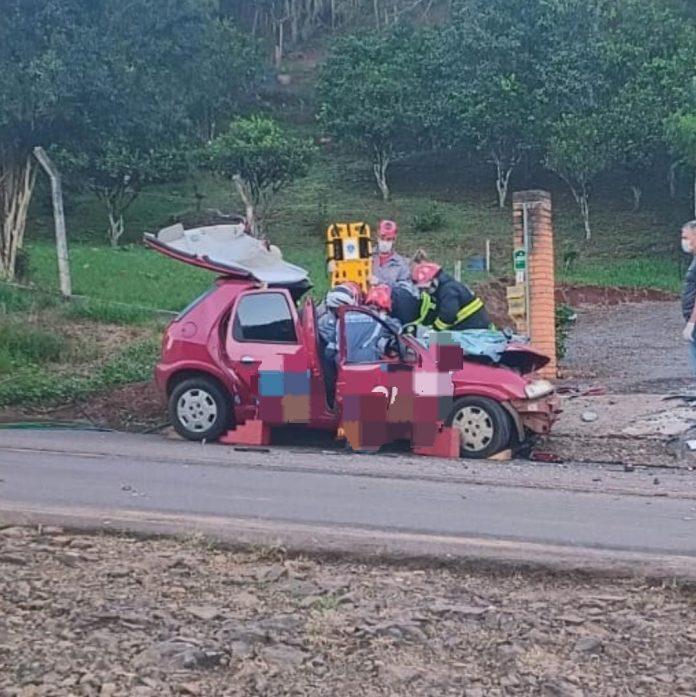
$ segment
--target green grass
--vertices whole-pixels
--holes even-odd
[[[116,386],[150,379],[153,366],[159,353],[159,343],[155,340],[145,340],[128,346],[100,367],[83,373],[53,371],[45,366],[24,366],[5,376],[0,375],[0,408],[20,404],[24,405],[41,404],[45,406],[64,403],[87,397],[91,394]]]
[[[333,221],[366,221],[375,227],[380,218],[393,218],[401,225],[397,249],[408,256],[421,247],[451,272],[456,261],[483,254],[488,239],[491,243],[494,276],[512,276],[511,210],[497,208],[491,169],[486,165],[469,164],[448,154],[419,156],[394,165],[392,173],[393,200],[383,203],[376,189],[368,166],[333,152],[324,152],[309,176],[278,195],[266,230],[288,260],[309,270],[317,297],[325,292],[325,229]],[[179,311],[213,282],[214,275],[162,256],[141,246],[142,233],[155,231],[195,208],[194,184],[185,182],[148,188],[127,213],[123,248],[115,250],[107,245],[105,212],[94,198],[69,191],[66,197],[73,292],[85,298],[64,304],[57,296],[57,268],[48,195],[42,188],[35,197],[27,230],[30,280],[41,292],[25,292],[0,284],[0,326],[16,325],[29,315],[48,314],[59,325],[60,321],[142,326],[139,336],[152,325],[154,336],[164,319],[152,310]],[[513,188],[547,188],[553,195],[559,282],[678,289],[686,260],[679,250],[679,227],[691,215],[688,201],[671,202],[664,192],[645,196],[643,212],[630,212],[629,198],[612,179],[598,183],[592,202],[593,240],[586,243],[575,203],[563,186],[547,175],[526,187],[518,182]],[[47,339],[41,325],[29,324],[25,336],[0,341],[0,405],[66,402],[112,386],[148,378],[157,355],[156,340],[136,341],[100,366],[87,353],[104,356],[104,348],[72,345],[55,363],[57,352],[54,339]],[[203,207],[238,213],[242,208],[228,183],[205,176],[197,185],[204,194]],[[481,280],[465,271],[466,281]]]
[[[4,356],[19,363],[42,363],[59,361],[65,352],[65,346],[63,341],[53,333],[45,330],[26,326],[17,322],[0,325],[0,356]]]
[[[331,221],[364,220],[375,226],[381,217],[395,218],[400,224],[399,249],[407,255],[422,247],[450,271],[456,260],[484,253],[486,238],[491,240],[494,276],[511,275],[511,212],[497,208],[491,169],[485,165],[469,165],[448,154],[420,156],[392,166],[393,201],[384,203],[376,191],[368,166],[337,154],[323,153],[310,175],[279,194],[267,224],[268,232],[288,260],[309,269],[317,295],[325,291],[325,228]],[[86,195],[70,196],[68,219],[74,292],[91,298],[177,311],[210,284],[213,275],[146,251],[138,244],[144,231],[155,231],[195,206],[194,185],[190,182],[150,187],[126,214],[125,248],[114,251],[106,245],[105,214],[97,201]],[[573,282],[647,286],[674,289],[682,261],[678,245],[679,227],[690,215],[688,201],[671,202],[662,192],[645,198],[644,211],[631,212],[629,200],[616,181],[599,182],[592,203],[593,240],[586,244],[576,206],[565,187],[547,174],[532,183],[552,190],[559,268],[569,253],[578,260],[562,278]],[[56,262],[52,244],[50,211],[37,198],[28,231],[31,278],[41,288],[57,288]],[[228,183],[204,176],[197,186],[205,195],[203,207],[239,212],[242,206]]]
[[[558,278],[569,283],[605,286],[619,286],[660,289],[676,293],[680,291],[683,275],[683,267],[674,260],[647,258],[643,259],[622,259],[600,263],[581,262],[567,271],[561,271]]]

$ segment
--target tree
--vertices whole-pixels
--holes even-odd
[[[607,168],[609,161],[609,146],[606,140],[604,123],[599,114],[591,114],[586,116],[571,115],[564,117],[553,127],[547,148],[546,165],[567,183],[580,209],[587,241],[591,240],[590,205],[591,185],[596,176]]]
[[[664,121],[683,104],[696,60],[696,38],[692,24],[684,22],[674,6],[659,0],[626,0],[609,11],[605,9],[598,49],[605,83],[611,86],[606,98],[608,113],[607,126],[612,149],[612,158],[625,174],[632,191],[635,210],[639,207],[645,184],[654,180],[655,169],[665,156]]]
[[[106,0],[5,0],[0,31],[0,277],[12,279],[17,257],[22,246],[28,209],[34,187],[36,168],[31,154],[34,146],[72,151],[74,161],[82,160],[87,153],[93,170],[116,170],[115,160],[159,151],[177,140],[189,128],[192,98],[191,75],[201,68],[205,34],[214,16],[214,4],[209,0],[131,0],[126,4]]]
[[[388,173],[390,165],[396,157],[416,148],[423,122],[422,80],[418,78],[422,71],[421,60],[429,41],[429,34],[403,29],[383,33],[347,37],[337,42],[321,71],[318,85],[319,117],[321,125],[338,141],[369,157],[377,185],[385,202],[390,196]]]
[[[191,170],[191,148],[185,143],[175,146],[162,146],[158,149],[146,150],[126,141],[107,140],[92,152],[84,149],[79,154],[63,152],[57,155],[79,185],[94,193],[106,209],[108,217],[108,236],[111,246],[117,247],[125,231],[125,213],[140,195],[144,186],[148,184],[173,181]]]
[[[154,0],[134,0],[127,6],[102,0],[103,8],[95,19],[98,29],[107,26],[116,28],[94,45],[95,58],[103,73],[85,97],[90,120],[83,123],[80,137],[68,145],[64,157],[68,173],[77,184],[94,193],[105,206],[108,217],[108,237],[113,246],[117,245],[125,231],[124,215],[146,184],[173,180],[188,170],[187,139],[197,137],[196,131],[213,132],[217,119],[230,108],[255,75],[257,57],[250,42],[244,43],[230,22],[217,19],[211,4],[194,0]],[[130,18],[135,5],[139,6],[137,23]],[[242,64],[247,59],[251,62],[246,68]],[[236,40],[233,47],[224,44]]]
[[[693,188],[694,200],[694,214],[696,218],[696,111],[684,111],[675,114],[668,119],[666,125],[666,133],[668,140],[671,144],[674,152],[685,164],[693,170],[694,182]]]
[[[7,0],[3,6],[3,17],[0,23],[0,279],[13,280],[16,263],[22,248],[28,211],[36,179],[36,165],[32,153],[33,147],[63,139],[72,132],[72,125],[80,116],[76,98],[80,90],[81,65],[74,46],[81,41],[80,13],[90,14],[87,0],[67,0],[61,3],[42,0]]]
[[[439,115],[437,129],[440,141],[450,146],[461,147],[472,143],[495,167],[498,202],[501,208],[506,204],[511,175],[526,152],[537,146],[546,102],[546,83],[543,78],[544,44],[535,38],[552,24],[549,3],[533,0],[521,3],[516,0],[454,0],[452,24],[445,31],[435,50],[437,66],[430,70],[431,103]]]
[[[207,26],[204,36],[202,50],[198,53],[200,60],[196,61],[195,69],[190,71],[191,79],[190,91],[196,96],[192,101],[192,112],[201,140],[208,143],[216,137],[219,122],[227,122],[239,111],[239,107],[261,74],[262,68],[260,45],[251,35],[240,30],[232,20],[216,18]]]
[[[262,231],[264,220],[270,209],[275,194],[296,179],[307,174],[313,154],[313,147],[310,143],[290,135],[271,119],[262,117],[251,117],[234,120],[228,130],[212,141],[207,150],[206,164],[210,169],[232,181],[245,206],[247,221],[254,235],[259,236]]]

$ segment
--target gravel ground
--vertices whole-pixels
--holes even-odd
[[[564,365],[578,378],[587,378],[604,385],[612,392],[662,393],[694,386],[688,362],[688,351],[681,335],[683,324],[679,304],[672,302],[646,302],[639,304],[628,304],[616,306],[587,306],[579,310],[577,322],[569,338],[568,353]]]
[[[6,528],[0,531],[0,692],[1,696],[76,695],[155,697],[170,695],[324,695],[335,697],[362,695],[456,696],[535,695],[566,697],[605,695],[696,695],[696,597],[690,591],[626,580],[593,580],[520,573],[495,573],[410,567],[402,568],[285,559],[281,550],[244,554],[208,548],[199,541],[149,540],[71,535],[57,529]]]

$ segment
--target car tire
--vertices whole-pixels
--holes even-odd
[[[512,440],[512,427],[510,419],[504,408],[497,402],[486,397],[468,396],[456,401],[446,421],[446,425],[460,432],[460,458],[484,459],[510,447]]]
[[[169,398],[168,409],[170,420],[177,433],[185,439],[196,441],[214,441],[232,427],[232,406],[230,397],[218,383],[211,379],[202,376],[187,379],[175,386]]]

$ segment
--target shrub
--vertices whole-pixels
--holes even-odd
[[[442,228],[445,221],[443,212],[435,202],[431,202],[413,215],[412,223],[413,227],[416,232],[430,232],[438,230]]]

